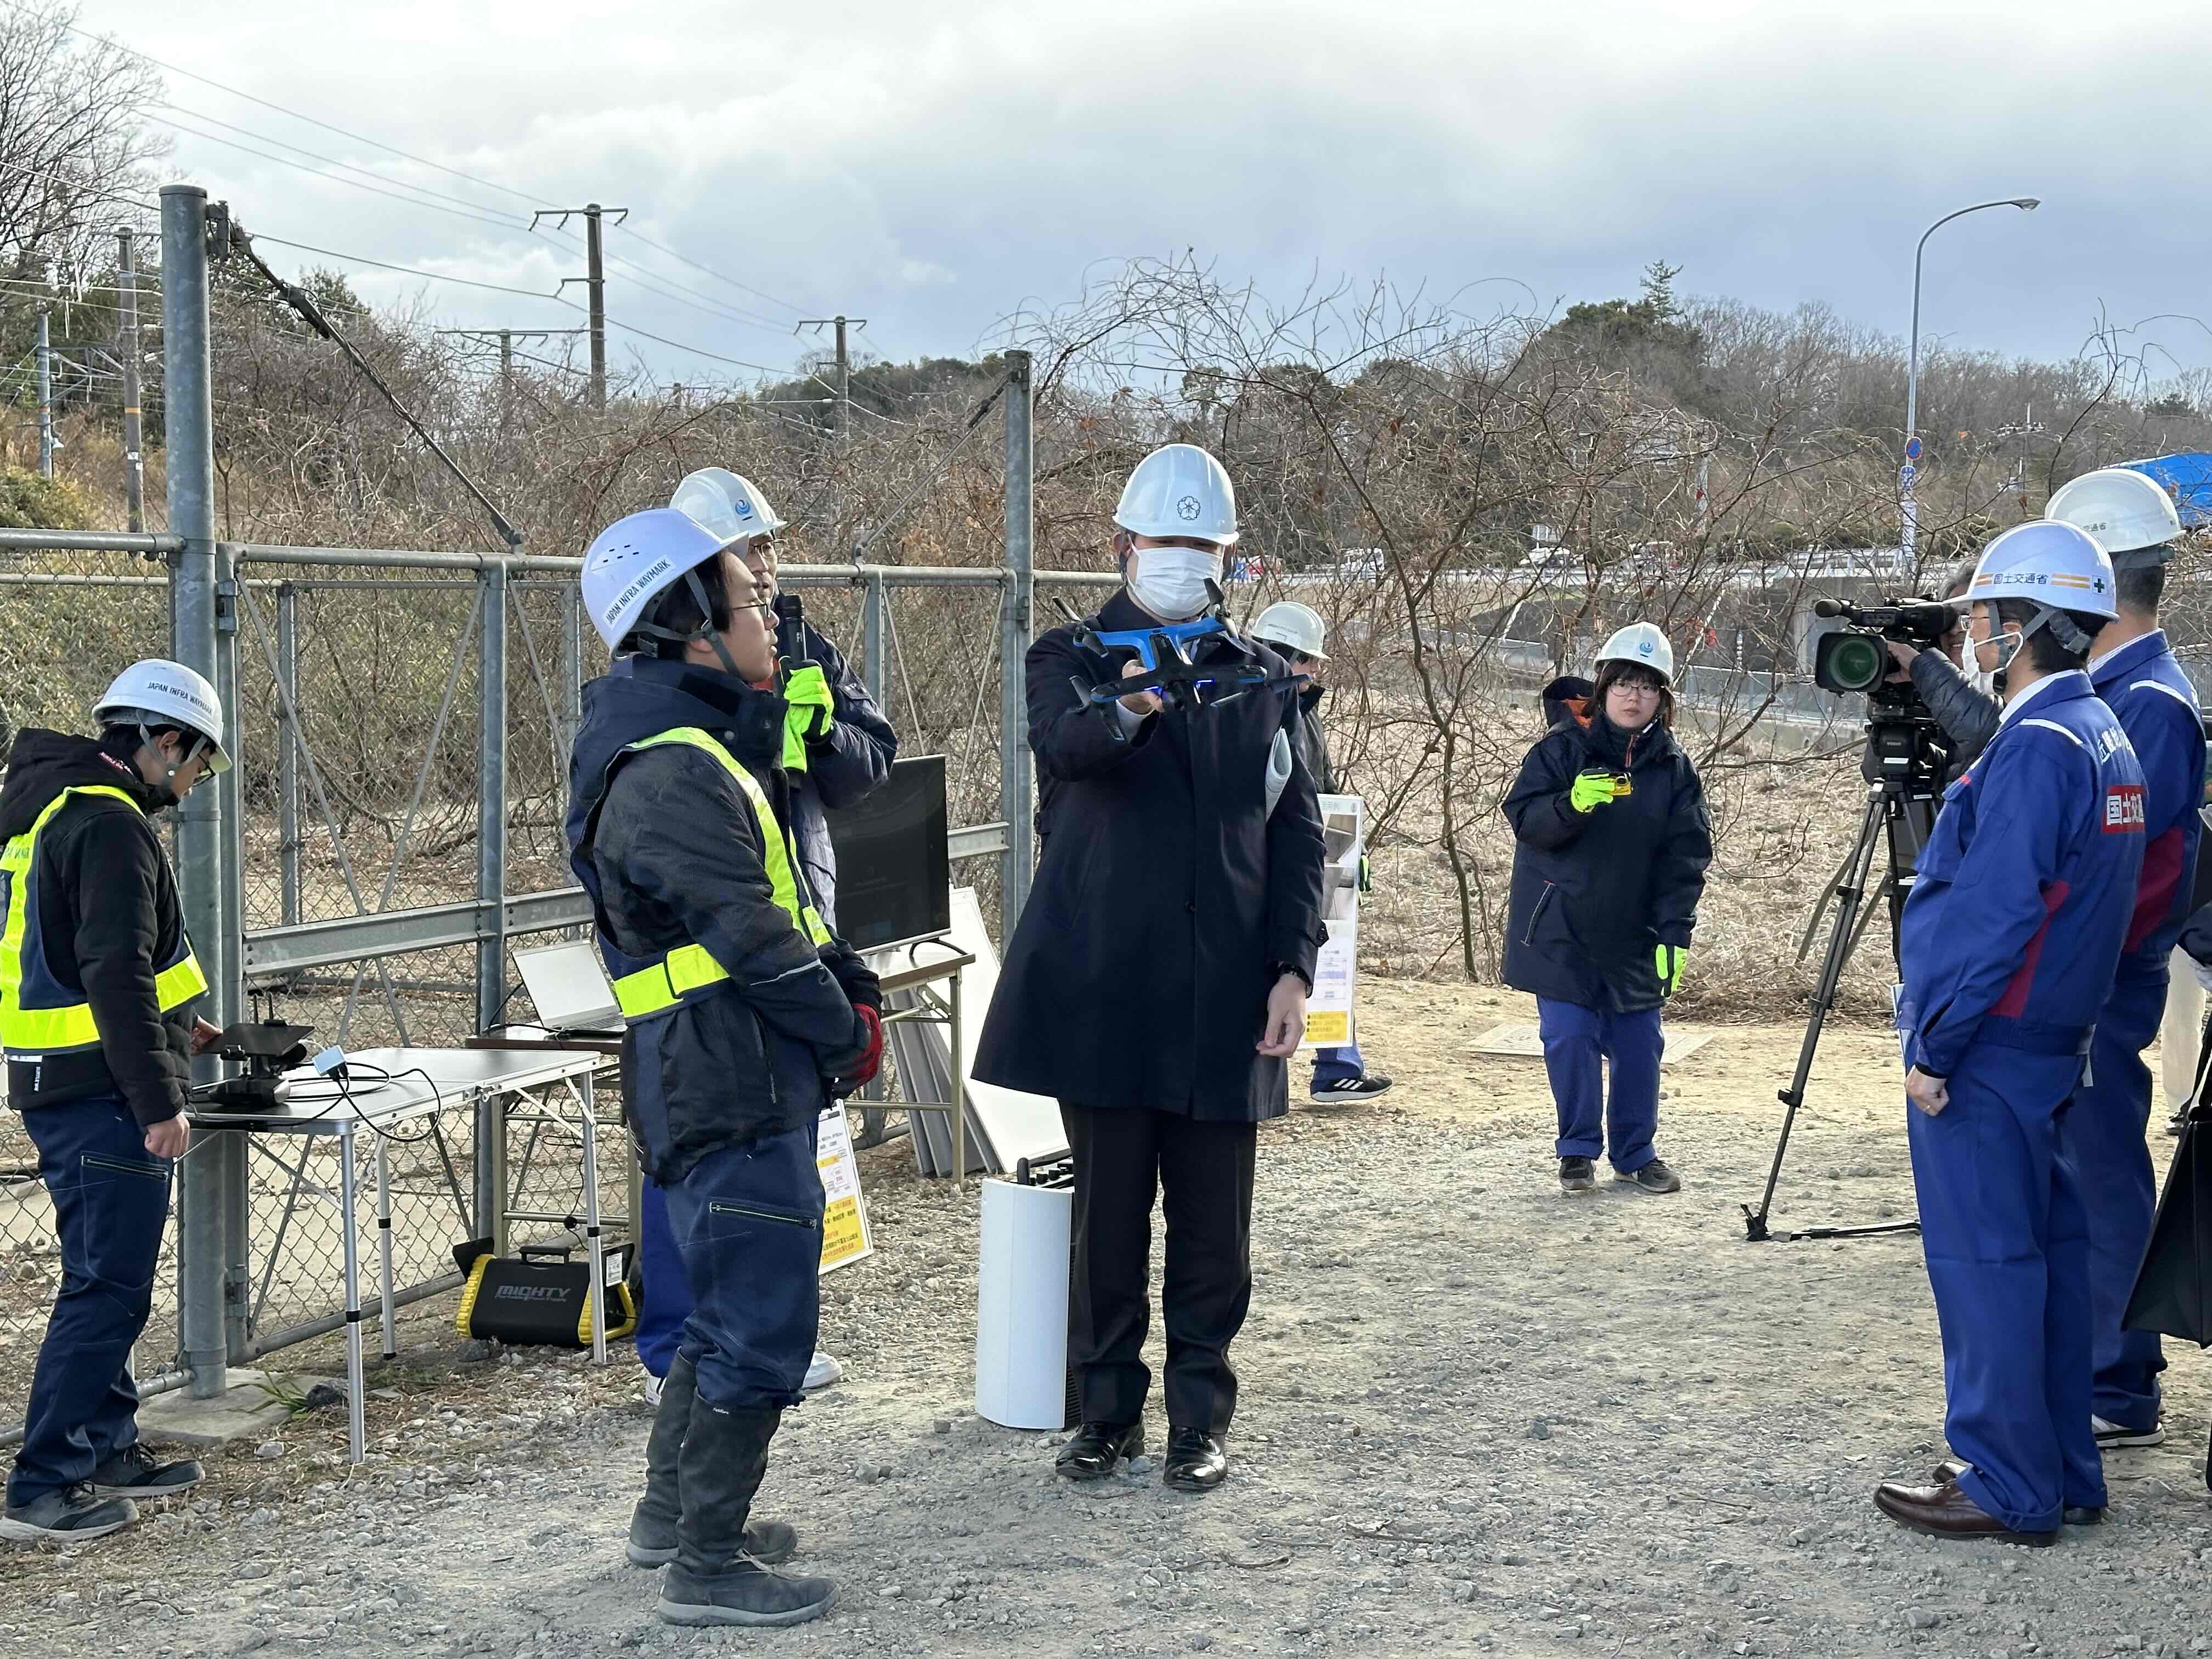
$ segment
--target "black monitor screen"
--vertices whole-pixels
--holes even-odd
[[[941,755],[896,760],[886,781],[854,806],[827,814],[836,863],[836,932],[856,949],[866,951],[945,933],[951,927],[945,762]]]

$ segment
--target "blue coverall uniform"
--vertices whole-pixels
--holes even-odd
[[[2145,786],[2145,848],[2136,898],[2117,976],[2097,1020],[2090,1073],[2065,1121],[2065,1139],[2079,1173],[2089,1214],[2095,1415],[2137,1432],[2155,1428],[2160,1418],[2162,1346],[2156,1333],[2122,1331],[2122,1319],[2154,1224],[2157,1182],[2146,1135],[2153,1105],[2153,1079],[2141,1053],[2156,1037],[2166,998],[2171,951],[2187,918],[2198,846],[2206,744],[2194,687],[2172,655],[2163,631],[2155,631],[2091,662],[2088,669],[2097,693],[2116,715],[2136,752]]]
[[[2087,1224],[2081,1185],[2060,1127],[2081,1078],[2094,1016],[2112,982],[2132,911],[2143,848],[2143,779],[2124,734],[2082,672],[2057,674],[2020,694],[1982,757],[1948,791],[1901,921],[1899,1024],[1906,1064],[1948,1081],[1949,1103],[1941,1114],[1906,1113],[1925,1258],[1942,1335],[1947,1399],[1946,1433],[1954,1452],[1972,1466],[1959,1484],[1974,1504],[2018,1532],[2056,1531],[2066,1506],[2103,1507],[2106,1486],[2091,1426],[2091,1328]]]

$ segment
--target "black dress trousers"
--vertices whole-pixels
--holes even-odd
[[[1224,1435],[1233,1417],[1238,1385],[1226,1353],[1247,1315],[1252,1285],[1249,1253],[1257,1130],[1255,1122],[1212,1121],[1139,1107],[1097,1108],[1062,1101],[1060,1109],[1074,1164],[1071,1358],[1077,1367],[1082,1419],[1127,1424],[1141,1419],[1152,1378],[1141,1356],[1148,1329],[1151,1218],[1156,1195],[1162,1195],[1166,1233],[1163,1312],[1166,1338],[1165,1401],[1170,1425]]]

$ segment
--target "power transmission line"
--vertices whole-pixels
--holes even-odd
[[[628,234],[645,245],[738,289],[802,315],[806,309],[738,281],[649,239],[633,228],[624,227]]]
[[[216,134],[202,132],[171,118],[156,116],[150,118],[160,124],[204,142],[213,143],[350,187],[429,210],[511,231],[520,232],[522,228],[508,221],[495,219],[483,212],[465,211],[404,194],[398,190],[351,179]],[[282,143],[280,140],[266,139],[269,143]],[[332,163],[342,167],[349,164]]]
[[[161,103],[155,107],[286,149],[349,173],[360,173],[384,185],[394,185],[470,211],[472,216],[498,212],[481,204],[402,181],[315,152],[279,138],[172,104]],[[191,131],[176,122],[158,116],[152,118],[185,131]],[[192,133],[192,137],[209,137],[208,134]],[[513,224],[513,221],[498,222]]]
[[[342,259],[418,277],[495,292],[550,301],[578,310],[573,304],[553,295],[455,276],[282,239],[265,233],[256,233],[256,240],[336,259]]]
[[[177,131],[204,141],[215,143],[338,184],[501,230],[518,237],[535,234],[543,240],[557,234],[572,246],[580,246],[576,238],[559,230],[493,217],[486,212],[465,210],[475,204],[463,203],[460,208],[439,205],[462,200],[403,182],[304,149],[273,137],[191,112],[179,112],[215,125],[379,182],[371,183],[344,177],[211,133],[203,132],[174,119],[158,116],[150,118]],[[632,282],[659,297],[720,320],[781,334],[783,325],[718,302],[698,290],[672,282],[620,255],[608,255],[608,259],[630,268]],[[400,191],[416,191],[435,200],[420,200]]]
[[[540,209],[553,205],[548,199],[460,170],[406,150],[385,141],[358,133],[180,67],[80,27],[64,24],[65,28],[82,38],[103,43],[154,66],[260,106],[488,190],[493,191]],[[628,233],[648,247],[732,287],[800,315],[805,308],[755,288],[631,229]],[[156,211],[149,204],[133,203],[149,211]],[[201,116],[195,118],[214,121],[214,118]]]

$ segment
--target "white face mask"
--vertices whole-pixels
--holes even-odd
[[[1209,603],[1208,581],[1219,582],[1223,568],[1222,553],[1172,545],[1133,550],[1127,580],[1131,595],[1146,610],[1166,621],[1184,621],[1198,616]]]

